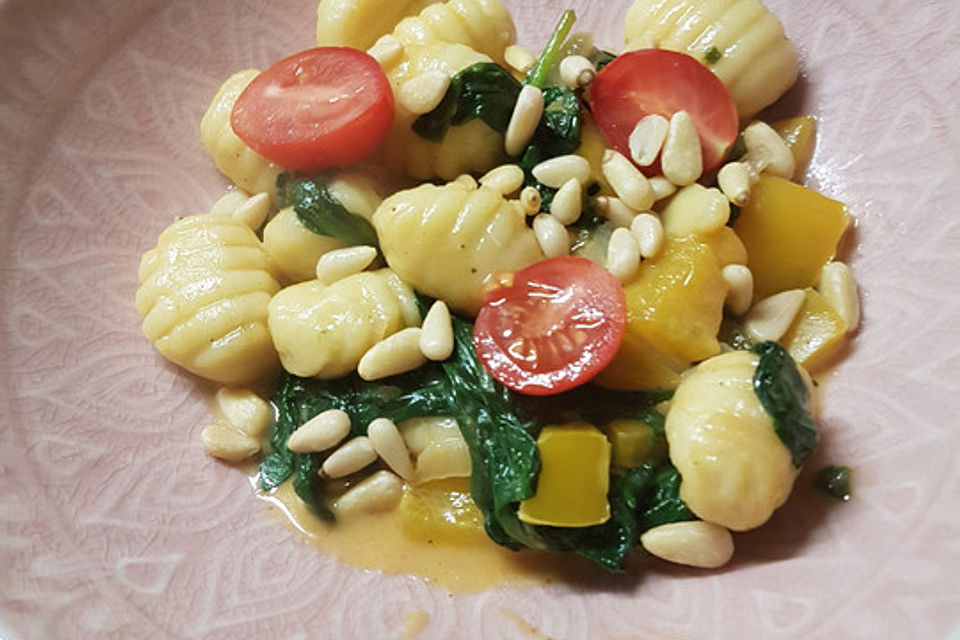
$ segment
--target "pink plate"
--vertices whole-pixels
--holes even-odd
[[[192,0],[0,0],[0,210],[4,218],[0,320],[0,638],[65,638],[450,638],[640,640],[727,638],[960,638],[960,332],[960,118],[960,4],[953,0],[768,0],[802,53],[803,79],[788,97],[791,112],[811,111],[822,125],[810,183],[850,205],[858,226],[849,259],[863,286],[864,325],[825,390],[821,424],[824,444],[804,475],[794,500],[759,532],[738,536],[736,562],[721,572],[679,571],[655,564],[643,575],[453,596],[421,580],[352,569],[320,553],[265,511],[242,474],[209,460],[196,441],[208,411],[194,381],[162,362],[142,336],[133,304],[138,258],[175,215],[203,211],[226,187],[199,144],[198,121],[219,83],[236,69],[259,66],[312,44],[314,0],[203,2]],[[513,0],[521,41],[537,49],[565,3],[558,0]],[[836,504],[807,489],[812,471],[830,461],[856,467],[855,500]],[[572,2],[602,44],[616,48],[626,0]],[[430,616],[424,630],[404,629],[405,615],[419,610]]]

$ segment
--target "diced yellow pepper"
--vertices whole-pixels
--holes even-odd
[[[397,510],[403,532],[410,539],[424,543],[435,542],[456,545],[472,545],[486,538],[483,515],[472,499],[470,492],[470,481],[467,477],[434,481],[410,487],[405,491]]]
[[[805,301],[793,324],[779,342],[788,350],[795,361],[809,370],[814,370],[828,362],[840,349],[845,343],[846,325],[836,312],[816,290],[809,288],[804,291]]]
[[[732,227],[724,225],[714,232],[701,238],[703,242],[710,246],[714,253],[721,268],[731,264],[748,265],[748,252]]]
[[[562,425],[548,425],[542,430],[537,441],[541,464],[535,496],[521,502],[518,514],[520,520],[530,524],[563,527],[583,527],[601,524],[610,518],[610,510],[607,498],[610,468],[610,444],[605,435],[594,426],[579,421]]]
[[[770,126],[783,138],[793,155],[796,167],[793,178],[795,180],[799,180],[805,175],[815,148],[817,125],[815,118],[811,114],[778,121]]]
[[[735,226],[736,232],[746,248],[749,256],[749,265],[754,277],[754,299],[761,299],[784,290],[811,287],[818,279],[822,266],[834,257],[840,239],[849,225],[850,219],[845,205],[804,187],[783,179],[764,175],[753,187],[749,203],[743,207]]]
[[[664,437],[658,437],[652,428],[642,420],[624,419],[619,419],[608,423],[604,429],[611,443],[611,461],[614,468],[626,469],[635,467],[645,464],[655,464],[663,460],[667,453],[666,441]]]

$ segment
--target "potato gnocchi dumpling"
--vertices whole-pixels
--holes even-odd
[[[441,42],[465,45],[480,53],[490,57],[502,65],[504,48],[516,41],[516,29],[510,14],[499,0],[450,0],[444,3],[431,3],[423,9],[419,15],[406,18],[400,21],[393,31],[393,35],[405,45],[420,45]]]
[[[263,246],[289,282],[295,283],[315,279],[317,261],[327,252],[344,247],[343,241],[334,237],[321,235],[311,231],[303,225],[293,207],[286,207],[278,212],[265,226],[263,232]]]
[[[278,359],[267,328],[267,306],[270,299],[279,289],[277,269],[253,231],[227,214],[203,214],[186,217],[176,222],[162,233],[156,247],[143,254],[139,270],[140,286],[136,295],[136,307],[143,320],[143,331],[160,353],[173,362],[198,375],[228,385],[238,385],[256,381],[278,370]]]
[[[392,31],[401,19],[416,15],[426,7],[440,0],[393,0],[386,2],[379,0],[321,0],[317,7],[317,19],[316,38],[317,46],[344,46],[364,50],[369,48],[381,36]]]
[[[339,377],[353,371],[366,351],[385,338],[407,327],[419,326],[420,317],[413,291],[389,268],[351,275],[327,286],[316,280],[296,284],[279,291],[269,303],[268,314],[269,328],[284,368],[295,375],[328,379]]]
[[[776,434],[771,416],[765,410],[753,389],[753,376],[760,358],[752,352],[736,351],[716,356],[702,363],[684,376],[674,395],[665,426],[670,458],[682,477],[679,496],[697,516],[706,521],[721,525],[735,531],[745,531],[761,525],[786,501],[798,472],[792,461],[790,452]]]
[[[741,119],[745,120],[774,102],[795,83],[798,73],[797,51],[786,37],[782,25],[759,0],[636,0],[627,11],[624,27],[626,49],[636,48],[651,35],[660,48],[687,53],[707,65],[723,82],[736,102]]]
[[[485,187],[473,189],[456,181],[442,186],[427,184],[395,194],[384,201],[374,215],[373,222],[381,244],[381,251],[392,269],[418,291],[442,300],[459,313],[475,315],[482,304],[482,287],[493,273],[518,270],[545,258],[533,232],[525,223],[525,214],[519,201],[505,199],[498,191]]]

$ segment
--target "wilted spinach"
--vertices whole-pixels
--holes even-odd
[[[277,193],[278,203],[280,207],[292,206],[305,227],[318,234],[339,238],[349,245],[361,245],[378,246],[377,233],[366,219],[347,210],[330,192],[327,187],[327,180],[322,176],[305,176],[284,173],[277,178]]]

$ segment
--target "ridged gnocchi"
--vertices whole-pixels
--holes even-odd
[[[482,303],[482,287],[493,273],[518,270],[545,258],[533,232],[526,224],[524,211],[519,201],[505,199],[499,192],[487,187],[474,189],[457,181],[441,186],[427,184],[395,194],[384,201],[373,216],[373,223],[379,238],[383,255],[392,269],[419,292],[440,299],[460,313],[475,315]]]
[[[386,2],[379,0],[321,0],[317,7],[317,19],[316,38],[317,46],[344,46],[364,50],[369,48],[381,35],[391,32],[400,20],[406,17],[416,15],[426,7],[440,0],[393,0]]]
[[[405,45],[422,45],[440,42],[466,45],[472,49],[491,58],[500,64],[504,64],[503,53],[505,48],[516,41],[516,29],[510,14],[499,0],[450,0],[444,3],[431,3],[422,10],[419,15],[406,18],[400,21],[393,30],[393,35]]]
[[[197,375],[228,385],[237,385],[254,382],[278,370],[278,358],[267,328],[267,304],[279,288],[276,268],[252,230],[228,214],[200,214],[179,219],[162,233],[156,247],[143,254],[138,274],[140,285],[136,294],[136,309],[143,319],[143,332],[163,356]]]
[[[268,160],[250,148],[235,135],[230,123],[231,112],[237,99],[249,83],[259,74],[259,70],[249,69],[235,73],[222,84],[200,122],[201,140],[220,172],[240,188],[251,194],[266,193],[273,199],[276,192],[276,180],[282,168]]]
[[[626,14],[624,29],[626,49],[635,48],[651,35],[660,48],[684,52],[705,63],[709,52],[716,50],[720,58],[707,65],[723,82],[735,100],[741,119],[745,120],[774,102],[795,83],[798,73],[797,51],[786,37],[782,25],[759,0],[635,0]]]
[[[275,295],[268,306],[268,322],[271,335],[284,368],[295,375],[328,379],[339,377],[353,371],[366,351],[381,340],[407,327],[419,326],[420,318],[413,292],[392,270],[382,269],[352,275],[328,285],[312,280],[287,287]]]
[[[721,525],[735,531],[745,531],[761,525],[786,501],[798,472],[792,461],[790,452],[776,434],[772,420],[753,390],[753,376],[760,358],[752,352],[737,351],[718,355],[702,363],[684,376],[674,395],[665,423],[670,459],[681,475],[680,497],[697,516],[706,521]]]

